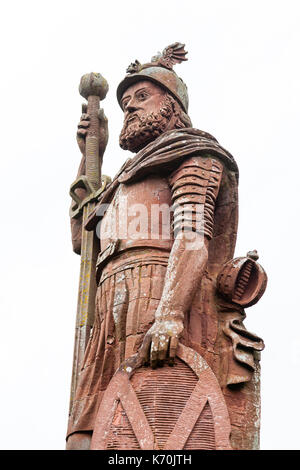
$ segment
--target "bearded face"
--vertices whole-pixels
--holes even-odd
[[[133,85],[126,90],[122,99],[122,105],[124,112],[124,124],[120,136],[120,146],[125,150],[136,152],[155,139],[164,132],[170,128],[173,111],[172,103],[165,91],[150,81],[142,81]]]

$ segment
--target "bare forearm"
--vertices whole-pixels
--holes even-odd
[[[156,320],[171,319],[183,319],[184,314],[189,308],[196,290],[199,285],[207,264],[208,254],[207,250],[208,240],[201,234],[194,233],[196,238],[195,243],[196,249],[189,249],[189,240],[182,238],[176,238],[173,245],[169,260],[162,297],[156,315]]]
[[[70,222],[71,226],[72,245],[73,249],[73,250],[76,254],[80,254],[81,250],[81,241],[82,221],[82,217],[80,217],[76,219],[72,218]],[[77,178],[85,174],[85,159],[83,155],[82,157],[77,174]],[[85,195],[84,189],[80,189],[80,188],[76,190],[76,194],[81,198],[79,199],[84,199]],[[76,201],[72,201],[71,204],[71,209],[74,205]]]
[[[155,314],[155,321],[147,333],[140,351],[140,356],[145,365],[149,357],[152,367],[156,367],[158,363],[162,363],[167,357],[170,364],[175,361],[176,349],[184,328],[184,316],[189,312],[196,290],[200,288],[202,278],[206,269],[208,257],[208,242],[213,238],[215,204],[221,182],[223,167],[221,163],[215,159],[208,156],[194,156],[184,160],[180,166],[169,176],[169,182],[172,194],[172,202],[174,209],[174,214],[172,226],[175,234],[177,233],[170,256],[166,274],[164,287],[160,303]],[[191,236],[195,237],[193,242]]]
[[[151,345],[150,356],[150,363],[152,367],[156,367],[158,363],[162,363],[167,357],[170,365],[174,363],[178,342],[184,327],[183,319],[191,304],[196,290],[199,286],[207,265],[208,253],[207,249],[208,245],[208,239],[195,233],[197,248],[190,249],[189,242],[185,239],[176,238],[174,242],[170,256],[166,274],[164,287],[160,303],[155,314],[155,322],[147,333],[145,337],[139,353],[142,362],[146,364],[148,362],[150,345]]]

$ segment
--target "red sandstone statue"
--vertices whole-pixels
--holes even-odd
[[[99,74],[91,74],[82,78],[81,93],[89,100],[78,127],[77,140],[83,156],[77,180],[72,186],[71,220],[74,251],[82,256],[81,279],[79,297],[79,318],[76,331],[72,393],[67,442],[67,449],[256,449],[259,445],[260,408],[259,371],[259,352],[264,348],[263,341],[244,327],[244,308],[256,303],[263,293],[267,282],[266,274],[257,261],[257,252],[249,252],[246,257],[233,259],[238,224],[238,169],[235,160],[210,134],[193,128],[188,114],[188,96],[186,86],[173,70],[173,65],[187,59],[183,44],[174,43],[144,66],[137,61],[129,66],[127,75],[118,87],[117,97],[124,114],[124,125],[120,135],[120,147],[136,154],[123,165],[112,182],[100,178],[101,164],[107,141],[107,121],[99,107],[99,99],[105,97],[108,85]],[[88,308],[92,311],[95,304],[94,320],[89,319]]]

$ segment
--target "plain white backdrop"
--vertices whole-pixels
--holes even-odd
[[[262,402],[261,449],[300,449],[298,426],[300,415],[299,392],[300,380],[299,241],[299,82],[300,9],[298,0],[230,0],[190,1],[169,0],[148,2],[136,1],[41,1],[28,0],[7,2],[2,5],[0,30],[1,40],[1,269],[0,414],[1,418],[0,449],[64,449],[67,421],[80,258],[72,253],[68,214],[70,200],[68,193],[70,184],[75,178],[80,158],[75,136],[83,100],[78,93],[79,77],[91,71],[100,72],[109,82],[110,90],[103,104],[109,123],[110,138],[103,165],[103,173],[113,176],[128,156],[117,144],[123,115],[115,97],[116,88],[130,62],[136,59],[143,63],[172,42],[185,42],[189,60],[175,69],[188,85],[190,100],[189,112],[194,126],[211,133],[235,156],[240,169],[240,218],[236,257],[256,248],[269,277],[268,289],[258,304],[248,309],[245,325],[265,340],[266,347],[262,354]]]

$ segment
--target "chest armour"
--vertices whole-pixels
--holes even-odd
[[[120,184],[113,197],[102,220],[100,228],[100,245],[101,253],[112,251],[112,244],[116,247],[113,251],[118,253],[127,249],[140,247],[159,248],[170,251],[173,243],[172,225],[172,213],[170,209],[172,204],[171,195],[171,191],[167,179],[163,178],[158,175],[148,175],[147,178],[136,182],[132,184]]]

